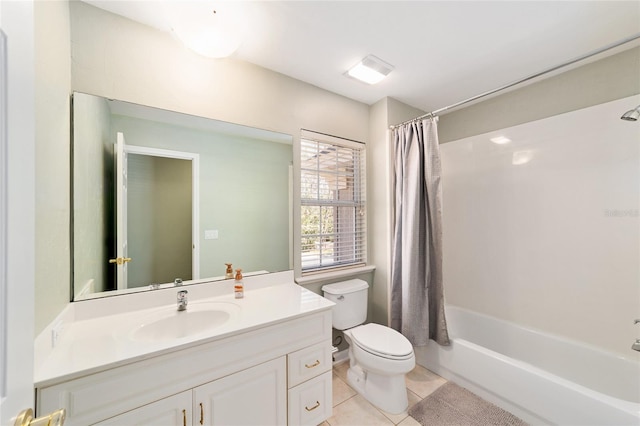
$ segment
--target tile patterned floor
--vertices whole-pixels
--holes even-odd
[[[333,368],[333,416],[320,425],[323,426],[360,426],[365,425],[378,426],[420,426],[417,422],[405,413],[398,415],[393,415],[378,409],[367,401],[348,385],[346,376],[349,363],[345,362]],[[407,392],[410,407],[429,395],[447,381],[423,367],[417,365],[414,369],[406,375]]]

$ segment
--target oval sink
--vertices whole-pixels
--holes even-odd
[[[131,334],[133,340],[145,342],[152,342],[174,340],[192,336],[221,326],[229,322],[239,311],[239,306],[232,303],[218,302],[190,303],[185,311],[179,311],[174,307],[163,308],[145,318],[142,324],[135,328]]]

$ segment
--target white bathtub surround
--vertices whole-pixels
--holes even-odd
[[[432,339],[443,345],[449,344],[444,309],[444,298],[442,268],[442,199],[440,155],[437,130],[437,118],[433,117],[414,121],[392,128],[391,135],[395,149],[394,188],[395,203],[394,216],[395,220],[392,253],[390,324],[392,328],[402,333],[413,345],[422,346]]]
[[[640,124],[620,120],[620,115],[640,104],[640,96],[636,95],[591,107],[441,145],[443,176],[443,199],[444,275],[447,303],[583,342],[640,362],[640,354],[629,349],[640,333],[633,321],[640,311],[640,158]],[[509,138],[510,142],[499,145],[490,140],[497,137]]]
[[[639,425],[640,418],[640,364],[592,346],[521,326],[454,306],[447,306],[446,311],[452,340],[450,347],[443,347],[432,342],[426,347],[416,348],[416,362],[445,378],[453,381],[532,424],[629,425]]]

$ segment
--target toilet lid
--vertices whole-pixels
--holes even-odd
[[[388,327],[373,323],[369,323],[355,328],[351,330],[351,336],[358,345],[369,352],[385,357],[407,357],[413,353],[413,348],[410,342],[400,333]]]

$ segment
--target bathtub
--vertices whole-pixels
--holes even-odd
[[[442,347],[431,340],[427,346],[415,348],[417,363],[440,375],[465,387],[489,401],[509,411],[531,424],[588,425],[640,425],[640,362],[614,355],[590,346],[519,326],[515,324],[453,306],[447,306],[446,311],[452,346]]]

